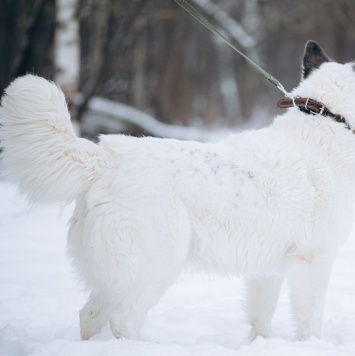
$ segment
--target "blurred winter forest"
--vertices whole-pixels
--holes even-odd
[[[239,55],[206,29],[172,0],[2,0],[0,15],[0,94],[13,78],[28,73],[34,73],[57,82],[64,90],[73,115],[83,136],[94,138],[99,133],[114,133],[123,132],[135,135],[151,135],[167,137],[205,139],[204,133],[222,129],[235,130],[247,127],[260,127],[266,125],[277,112],[276,102],[283,94],[253,71]],[[355,0],[190,0],[191,4],[205,16],[239,48],[283,83],[286,89],[290,90],[297,85],[300,78],[303,49],[306,41],[312,39],[318,41],[330,56],[342,62],[353,60],[355,56]]]

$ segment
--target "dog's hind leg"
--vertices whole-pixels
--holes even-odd
[[[325,296],[334,257],[333,255],[323,255],[310,253],[302,256],[297,256],[289,278],[289,282],[291,306],[297,329],[297,336],[299,340],[303,340],[307,339],[311,336],[319,337],[320,335]]]
[[[250,278],[247,282],[247,298],[246,303],[248,319],[252,327],[249,335],[252,342],[257,336],[269,337],[271,330],[271,321],[275,311],[279,295],[283,280],[283,278],[263,277],[265,278]]]
[[[128,265],[117,276],[117,280],[120,281],[117,287],[117,298],[110,316],[109,321],[112,332],[117,339],[123,337],[131,339],[138,339],[141,327],[149,310],[158,303],[165,291],[171,286],[181,273],[188,255],[189,239],[183,238],[184,234],[175,233],[173,234],[171,229],[168,239],[162,237],[155,239],[146,240],[150,246],[142,247],[140,244],[141,253],[130,256],[127,255],[121,258],[126,260],[125,265]],[[136,252],[134,248],[131,249]]]
[[[91,334],[104,322],[108,319],[112,332],[116,338],[122,338],[137,339],[142,325],[148,312],[159,300],[166,290],[176,279],[180,275],[188,255],[191,241],[191,230],[188,216],[184,207],[178,200],[174,201],[159,198],[157,203],[148,191],[149,205],[145,200],[139,205],[136,200],[131,199],[122,203],[125,208],[113,215],[108,214],[102,215],[95,220],[97,234],[91,237],[90,244],[85,245],[92,247],[88,252],[90,259],[86,265],[94,272],[90,275],[94,282],[90,284],[94,288],[93,293],[100,296],[108,301],[106,309],[102,309],[93,319],[92,327],[86,329]],[[91,309],[85,306],[83,310],[84,320],[91,320],[87,315],[86,309]],[[147,213],[149,207],[152,212]]]
[[[173,275],[162,277],[162,275],[158,273],[153,276],[152,274],[148,273],[146,277],[147,281],[142,285],[135,285],[134,288],[130,290],[126,290],[126,295],[116,306],[110,315],[109,322],[112,333],[117,338],[139,339],[140,334],[140,330],[146,318],[148,312],[153,306],[157,304],[164,293],[175,280],[182,270],[182,266],[181,264]]]

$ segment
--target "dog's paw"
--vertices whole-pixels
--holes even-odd
[[[139,332],[141,324],[140,320],[143,320],[142,316],[138,314],[139,315],[131,314],[133,313],[127,314],[126,312],[122,312],[122,308],[113,312],[110,316],[109,323],[111,330],[113,334],[117,339],[124,338],[132,340],[139,340],[139,336],[140,332]]]
[[[251,323],[251,329],[249,333],[249,339],[251,343],[253,341],[259,336],[266,338],[270,337],[271,332],[270,327],[261,326],[254,323]]]

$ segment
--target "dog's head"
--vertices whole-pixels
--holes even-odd
[[[355,125],[355,62],[343,64],[338,63],[330,59],[323,49],[315,41],[308,41],[306,45],[303,60],[303,68],[302,79],[298,87],[293,90],[291,94],[303,97],[309,97],[323,103],[330,110],[334,113],[344,116],[353,128]]]

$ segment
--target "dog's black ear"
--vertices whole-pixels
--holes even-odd
[[[303,78],[307,78],[310,73],[315,69],[319,68],[321,64],[332,61],[330,59],[323,49],[314,41],[309,41],[306,43],[305,50],[303,60]]]

